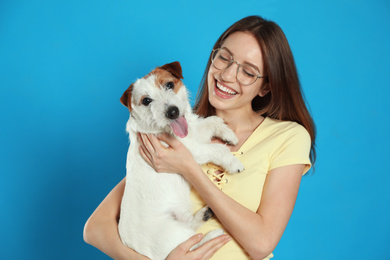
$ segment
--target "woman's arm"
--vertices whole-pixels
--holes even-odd
[[[125,177],[106,197],[97,208],[86,222],[84,229],[84,238],[85,242],[97,248],[112,258],[117,260],[136,259],[144,260],[148,258],[137,253],[126,246],[121,241],[118,231],[118,222],[120,214],[120,207],[125,185]]]
[[[264,185],[262,197],[260,205],[256,213],[251,211],[228,196],[215,186],[206,175],[195,174],[196,169],[192,170],[190,181],[197,190],[204,200],[211,208],[226,229],[245,249],[250,254],[253,259],[262,259],[268,256],[274,250],[280,239],[286,227],[294,207],[304,166],[302,165],[291,165],[272,170],[269,174]]]
[[[125,177],[106,197],[86,222],[84,229],[84,238],[85,242],[97,248],[114,259],[119,260],[131,259],[136,260],[142,260],[149,259],[124,245],[121,240],[118,231],[118,222],[120,214],[120,207],[125,185]],[[201,241],[203,234],[197,234],[181,244],[175,249],[171,253],[167,258],[167,260],[175,260],[208,259],[219,249],[228,242],[230,241],[230,237],[226,235],[221,236],[211,240],[195,250],[189,251],[190,248]]]
[[[159,136],[159,139],[167,143],[170,147],[166,148],[160,145],[159,140],[151,135],[141,135],[143,142],[141,149],[141,154],[146,161],[158,171],[165,172],[179,172],[195,187],[204,200],[212,209],[225,228],[245,249],[250,254],[253,259],[262,259],[266,257],[273,251],[280,239],[284,231],[293,210],[298,192],[302,174],[304,169],[304,165],[292,165],[278,168],[271,170],[267,177],[264,187],[260,205],[256,213],[251,211],[234,200],[222,192],[203,172],[199,165],[195,162],[187,148],[179,141],[166,135]]]

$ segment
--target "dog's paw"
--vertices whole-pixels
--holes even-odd
[[[238,139],[236,138],[237,139],[232,139],[234,140],[230,139],[228,140],[224,139],[222,140],[225,144],[229,145],[234,146],[238,144]]]
[[[211,210],[209,206],[205,206],[196,212],[194,216],[193,214],[193,218],[190,224],[191,228],[194,230],[196,230],[201,226],[207,221],[213,217],[214,215],[213,211]]]
[[[201,240],[205,242],[206,242],[210,240],[220,236],[224,234],[224,230],[222,229],[217,229],[213,230],[207,233],[203,239]]]
[[[224,131],[222,131],[221,136],[222,141],[229,145],[237,145],[238,143],[238,139],[235,134],[230,128],[226,127],[228,129],[224,129]]]
[[[190,251],[192,251],[198,248],[204,244],[205,243],[211,240],[224,234],[224,230],[222,229],[216,229],[207,233],[199,243],[194,245],[195,246],[191,247]]]
[[[214,137],[221,139],[221,140],[230,145],[235,145],[238,143],[238,139],[233,131],[227,125],[223,120],[223,119],[217,116],[212,116],[207,118],[209,124],[208,128],[213,130]]]
[[[240,173],[244,171],[245,170],[244,166],[240,161],[238,158],[234,157],[225,163],[227,164],[223,166],[222,166],[225,170],[227,173],[231,174]]]
[[[205,211],[204,212],[203,218],[202,220],[206,222],[207,221],[213,217],[214,217],[214,213],[210,207],[206,207]]]
[[[212,218],[215,215],[209,206],[206,206],[202,208],[195,213],[194,220],[198,222],[205,222]]]

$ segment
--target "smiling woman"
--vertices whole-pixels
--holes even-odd
[[[261,88],[264,80],[260,75],[259,71],[263,71],[263,61],[260,47],[256,39],[252,34],[245,32],[236,32],[226,39],[226,40],[217,52],[216,57],[212,61],[213,66],[211,66],[208,73],[209,97],[210,104],[216,109],[225,110],[240,109],[242,108],[254,112],[251,106],[251,102],[255,97],[259,95],[263,97],[267,94],[268,90]],[[233,60],[233,55],[240,62]]]
[[[193,251],[188,250],[199,241],[194,237],[188,240],[171,252],[167,259],[248,259],[269,259],[273,257],[272,253],[284,232],[294,207],[300,184],[301,176],[309,170],[315,159],[315,127],[303,99],[293,57],[283,32],[277,24],[257,16],[250,16],[239,21],[233,25],[216,41],[204,75],[199,97],[195,106],[195,113],[205,117],[216,115],[222,118],[239,139],[237,144],[228,146],[232,154],[242,162],[245,168],[244,172],[232,176],[228,175],[222,167],[208,163],[201,166],[196,163],[191,153],[179,140],[167,135],[140,135],[141,157],[158,172],[179,173],[192,185],[191,197],[194,211],[208,205],[215,214],[215,218],[205,223],[197,232],[206,233],[215,229],[222,229],[233,239],[230,243],[222,237],[216,238]],[[124,254],[131,254],[135,257],[142,257],[122,246],[121,247],[116,224],[120,206],[120,196],[123,192],[123,180],[114,190],[114,194],[109,194],[87,223],[85,229],[86,240],[111,256],[120,256]],[[113,209],[116,213],[115,217],[104,217],[105,213]],[[160,141],[165,142],[169,147],[162,146]],[[111,223],[108,227],[102,224]]]

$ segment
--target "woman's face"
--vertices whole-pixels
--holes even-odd
[[[247,111],[252,111],[251,102],[257,95],[264,96],[266,93],[261,92],[261,86],[263,82],[263,78],[258,78],[252,85],[242,85],[237,79],[237,70],[238,66],[236,63],[232,63],[229,67],[223,70],[220,70],[211,65],[208,74],[208,91],[210,104],[218,111],[242,109],[251,109]],[[263,61],[261,50],[256,38],[251,34],[247,32],[235,32],[227,38],[221,47],[229,51],[231,54],[234,60],[241,64],[249,64],[256,68],[260,75],[260,76],[264,76]]]

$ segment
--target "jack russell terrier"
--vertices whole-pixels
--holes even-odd
[[[174,62],[156,68],[147,75],[133,83],[124,93],[120,100],[130,111],[130,117],[125,128],[129,134],[130,144],[127,157],[127,169],[125,191],[122,199],[119,226],[119,233],[123,243],[137,252],[154,260],[165,259],[174,248],[195,234],[195,230],[210,217],[206,214],[211,212],[207,206],[193,214],[191,210],[191,202],[189,197],[190,185],[180,174],[164,173],[157,173],[140,155],[137,133],[149,133],[153,134],[168,133],[176,137],[189,149],[197,163],[202,164],[211,162],[224,168],[226,172],[231,173],[243,172],[244,168],[240,161],[230,153],[229,149],[224,144],[209,143],[214,136],[230,144],[237,144],[238,140],[233,131],[217,115],[203,118],[193,113],[188,98],[188,93],[182,81],[182,70],[179,62]],[[210,232],[196,245],[192,249],[196,248],[213,238],[223,234],[223,230],[219,229]]]

